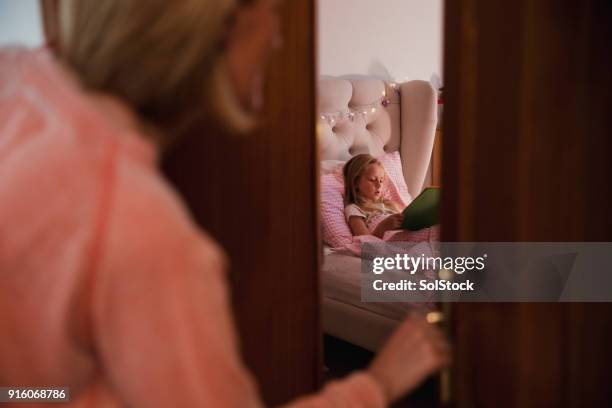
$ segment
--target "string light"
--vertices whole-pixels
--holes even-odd
[[[374,102],[369,104],[354,106],[347,109],[333,112],[320,112],[320,119],[326,122],[333,128],[337,123],[347,119],[352,122],[354,121],[357,115],[361,115],[365,121],[368,114],[375,114],[380,106],[387,108],[391,103],[390,99],[386,96],[386,92],[383,91],[383,96]],[[400,90],[397,90],[393,83],[389,85],[398,92]]]

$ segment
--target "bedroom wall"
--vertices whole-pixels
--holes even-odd
[[[318,47],[319,73],[323,75],[363,74],[401,81],[416,79],[432,80],[432,75],[442,77],[443,0],[384,0],[377,2],[370,0],[318,0]]]
[[[34,47],[41,46],[44,41],[44,36],[42,30],[42,25],[38,0],[0,0],[0,45],[14,45],[18,44],[30,47]]]

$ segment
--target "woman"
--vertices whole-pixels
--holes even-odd
[[[117,0],[82,2],[60,0],[60,35],[56,43],[58,60],[44,52],[5,50],[0,53],[0,304],[0,383],[24,386],[70,386],[73,406],[202,407],[261,407],[255,384],[239,358],[224,273],[226,259],[216,243],[195,225],[180,200],[155,167],[161,150],[192,125],[203,120],[215,120],[239,132],[250,128],[261,102],[261,77],[265,58],[281,42],[275,0],[232,1],[210,0],[155,1]],[[414,317],[401,326],[368,370],[328,385],[319,394],[296,400],[291,406],[384,406],[408,391],[448,360],[447,346],[437,329]]]

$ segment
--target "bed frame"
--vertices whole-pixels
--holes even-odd
[[[399,150],[402,162],[404,176],[411,196],[416,197],[423,188],[431,184],[431,161],[437,121],[437,94],[427,81],[411,81],[399,84],[365,76],[322,77],[318,83],[319,115],[318,131],[320,160],[348,160],[355,154],[368,153],[376,157],[386,153]],[[345,255],[329,254],[325,256],[322,272],[323,299],[322,303],[323,327],[325,332],[349,342],[373,351],[379,348],[400,320],[396,317],[391,317],[368,309],[366,304],[360,304],[360,298],[349,303],[334,297],[330,288],[330,280],[326,278],[326,270],[340,261],[337,257]],[[355,271],[355,279],[359,279],[360,271],[358,267]]]

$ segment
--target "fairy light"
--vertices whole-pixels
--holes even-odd
[[[354,106],[348,109],[331,112],[322,112],[320,115],[321,120],[328,123],[332,128],[337,123],[347,119],[352,122],[354,121],[357,115],[361,115],[365,121],[367,118],[368,114],[374,114],[377,112],[377,108],[382,105],[386,109],[391,103],[391,102],[387,95],[386,91],[382,91],[382,97],[378,99],[374,102],[369,104]],[[393,83],[389,85],[393,88]]]

